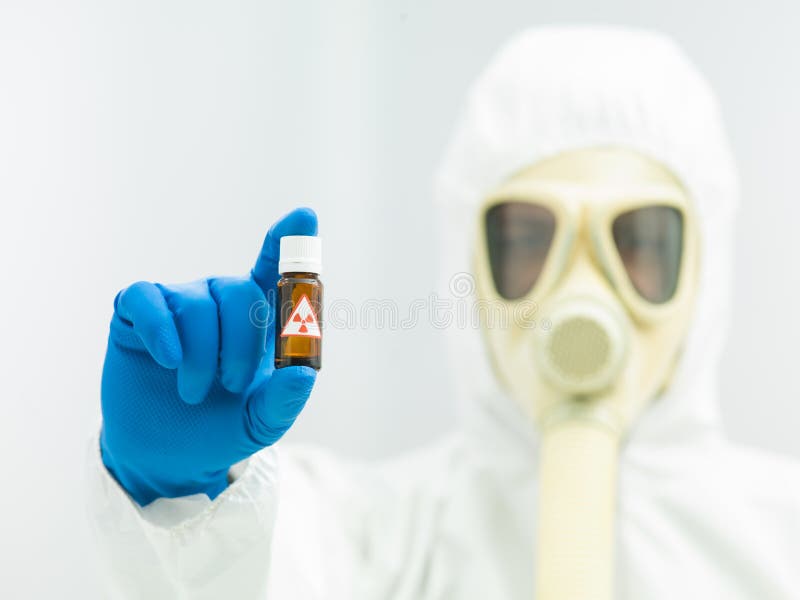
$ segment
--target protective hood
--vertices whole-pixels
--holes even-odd
[[[464,298],[464,285],[471,286],[472,245],[478,205],[491,190],[515,172],[538,161],[566,151],[597,146],[621,146],[636,150],[668,167],[683,184],[695,204],[701,238],[699,288],[692,324],[671,386],[652,405],[631,431],[631,441],[678,445],[719,431],[716,372],[728,322],[733,220],[738,202],[738,183],[716,100],[708,84],[676,45],[660,34],[613,27],[578,26],[537,28],[518,35],[505,45],[471,87],[437,177],[436,199],[441,219],[443,293]],[[529,438],[534,434],[518,407],[500,389],[490,369],[477,325],[451,328],[451,364],[460,393],[478,398],[481,413]]]

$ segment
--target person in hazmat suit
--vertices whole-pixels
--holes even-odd
[[[615,27],[544,27],[521,33],[503,47],[471,88],[436,181],[443,253],[443,288],[480,306],[481,328],[451,327],[453,366],[471,410],[457,431],[435,445],[379,465],[343,461],[318,448],[275,444],[304,406],[316,374],[305,366],[272,370],[271,335],[247,316],[276,284],[279,237],[316,234],[316,216],[308,209],[296,209],[272,226],[250,275],[175,285],[137,283],[117,295],[102,383],[103,427],[91,459],[90,501],[112,598],[469,600],[474,599],[603,600],[716,599],[794,600],[800,595],[800,468],[787,459],[730,444],[720,427],[716,370],[729,318],[733,223],[738,197],[736,176],[715,99],[708,85],[677,47],[663,35]]]

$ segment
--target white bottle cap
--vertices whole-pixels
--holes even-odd
[[[278,270],[280,274],[295,272],[299,272],[321,274],[322,270],[321,251],[321,238],[314,236],[282,236],[280,240],[280,249]]]

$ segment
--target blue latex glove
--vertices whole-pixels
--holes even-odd
[[[286,432],[304,406],[315,381],[316,371],[308,367],[273,368],[274,344],[273,305],[274,291],[278,278],[279,238],[285,235],[316,235],[317,217],[311,209],[296,209],[271,226],[260,254],[249,276],[208,279],[175,286],[138,282],[117,294],[102,379],[103,426],[100,441],[103,463],[140,506],[159,498],[204,493],[213,499],[226,488],[229,467],[277,440]]]

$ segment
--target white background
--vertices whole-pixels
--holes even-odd
[[[435,233],[429,211],[431,178],[466,86],[505,38],[529,24],[574,21],[624,23],[656,28],[673,35],[704,70],[719,93],[742,174],[746,201],[739,231],[734,327],[724,363],[723,410],[734,438],[800,456],[799,320],[796,304],[800,295],[798,168],[800,129],[800,15],[792,3],[676,0],[668,2],[561,0],[549,2],[438,0],[434,2],[216,2],[139,0],[135,2],[1,1],[0,8],[0,363],[2,390],[0,398],[0,598],[99,598],[83,508],[82,483],[87,441],[99,424],[99,379],[112,300],[118,289],[137,279],[173,281],[248,271],[270,222],[297,203],[318,209],[325,245],[327,299],[393,299],[401,306],[432,291],[435,280]],[[322,442],[350,455],[382,456],[429,439],[447,426],[454,412],[442,366],[442,341],[435,329],[422,325],[410,331],[329,330],[319,387],[292,437]]]

